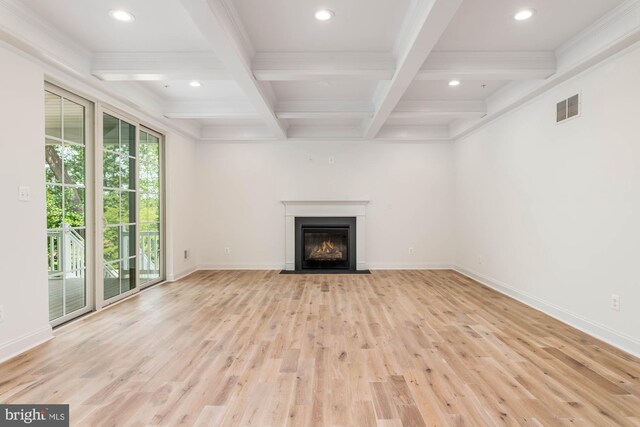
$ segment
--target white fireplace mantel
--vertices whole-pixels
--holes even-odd
[[[365,225],[366,207],[369,202],[368,199],[350,199],[346,200],[281,200],[285,207],[286,233],[286,239],[285,266],[286,270],[295,270],[295,217],[356,217],[356,246],[357,270],[367,270],[365,243],[366,241],[366,229]]]

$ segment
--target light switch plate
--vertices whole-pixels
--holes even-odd
[[[19,186],[18,191],[18,200],[21,201],[30,201],[31,199],[30,191],[30,187],[26,186]]]

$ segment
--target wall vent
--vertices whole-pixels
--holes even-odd
[[[557,109],[556,122],[559,123],[572,118],[576,117],[580,115],[581,106],[580,101],[580,94],[575,95],[557,103]]]

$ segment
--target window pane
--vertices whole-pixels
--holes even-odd
[[[61,230],[56,230],[52,231],[47,231],[47,256],[48,272],[51,273],[60,271],[60,261],[59,257],[61,248]]]
[[[61,142],[50,139],[45,139],[45,170],[46,182],[51,183],[58,183],[62,182],[63,169],[62,150]]]
[[[120,226],[110,226],[105,228],[103,238],[104,236],[104,242],[103,255],[104,261],[110,262],[117,261],[120,257]]]
[[[85,279],[85,270],[74,271],[65,273],[65,279],[64,283],[65,289],[65,308],[66,313],[70,313],[86,306]]]
[[[160,223],[154,223],[152,224],[142,224],[139,239],[140,237],[140,272],[141,282],[152,281],[160,277],[161,260],[160,255]]]
[[[121,135],[121,145],[120,149],[123,154],[134,157],[136,156],[135,143],[135,126],[121,120],[121,127],[120,125]]]
[[[50,321],[62,316],[63,314],[63,281],[62,274],[55,274],[49,276],[48,282],[49,292],[49,319]]]
[[[103,114],[103,146],[105,150],[118,151],[119,149],[119,120],[116,118],[107,114]]]
[[[85,268],[85,249],[86,245],[85,240],[86,229],[70,228],[66,227],[63,231],[64,235],[64,250],[66,251],[62,260],[62,265],[61,269],[66,272],[78,270]]]
[[[106,300],[120,294],[120,270],[119,265],[121,265],[117,262],[115,263],[104,263],[104,288],[103,290],[104,298]]]
[[[121,194],[121,223],[125,224],[132,223],[136,223],[136,192],[124,191]]]
[[[60,228],[62,223],[62,187],[51,185],[46,185],[47,211],[47,228],[50,229]]]
[[[135,288],[135,284],[136,258],[132,258],[121,261],[121,292],[126,292],[130,290]]]
[[[66,187],[64,191],[64,222],[73,227],[81,227],[85,226],[85,188],[70,188]]]
[[[64,154],[65,180],[65,184],[76,185],[85,185],[85,150],[83,146],[70,145],[66,145],[63,150]]]
[[[128,160],[128,169],[129,173],[128,177],[123,176],[123,186],[126,181],[127,183],[127,188],[131,190],[135,190],[136,188],[136,178],[135,174],[136,166],[136,159],[131,157],[130,157],[125,160]]]
[[[45,92],[45,135],[60,138],[62,137],[62,130],[61,97],[58,96],[49,92]]]
[[[136,226],[133,225],[129,226],[121,226],[121,249],[120,258],[122,259],[131,257],[136,255],[135,245],[136,243]]]
[[[115,153],[104,151],[103,156],[103,183],[104,187],[111,188],[120,188],[121,163],[121,156]]]
[[[140,222],[160,222],[160,213],[159,196],[156,194],[141,194],[140,199]]]
[[[117,191],[109,190],[105,190],[103,194],[103,212],[104,220],[105,224],[118,224],[120,221],[120,193]]]
[[[132,164],[129,157],[125,156],[120,156],[118,160],[120,167],[120,171],[121,181],[120,188],[125,189],[135,189],[135,180],[132,186],[131,183],[131,179],[135,179],[135,176],[130,173],[135,170],[135,160],[133,164]]]
[[[64,123],[64,140],[84,144],[84,107],[65,98],[63,101]]]

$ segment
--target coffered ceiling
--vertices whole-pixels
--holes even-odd
[[[5,0],[1,2],[36,18],[61,40],[72,40],[77,56],[87,55],[87,69],[79,71],[98,79],[126,97],[147,96],[147,104],[170,121],[194,125],[203,139],[382,139],[417,140],[444,139],[500,110],[491,101],[514,94],[518,87],[542,87],[559,75],[561,62],[568,56],[568,41],[588,38],[584,32],[607,24],[602,17],[636,5],[637,1],[607,0],[164,0]],[[136,18],[131,22],[117,22],[108,13],[115,9],[128,11]],[[522,9],[536,10],[532,18],[517,22],[513,16]],[[319,8],[333,11],[332,20],[318,21],[314,15]],[[451,80],[461,81],[458,86],[449,86]]]

